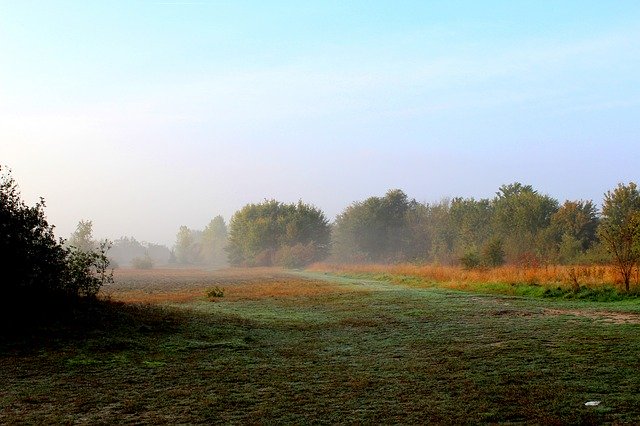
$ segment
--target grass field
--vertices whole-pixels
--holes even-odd
[[[605,303],[483,294],[361,278],[348,278],[319,271],[291,272],[269,269],[208,271],[172,269],[144,271],[116,270],[116,282],[103,291],[112,302],[94,306],[91,312],[79,315],[76,326],[60,325],[31,330],[27,335],[2,339],[0,349],[0,423],[165,423],[234,423],[238,424],[371,423],[516,423],[561,424],[640,423],[640,304],[632,300]],[[224,297],[208,298],[205,294],[214,286],[224,291]],[[599,406],[587,407],[585,401],[602,401]]]

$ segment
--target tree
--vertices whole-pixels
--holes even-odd
[[[398,189],[387,191],[384,197],[370,197],[363,201],[354,203],[346,208],[336,219],[334,233],[335,254],[345,259],[376,261],[404,260],[407,237],[407,215],[416,203],[414,199],[410,201],[405,193]]]
[[[200,252],[200,241],[202,232],[193,230],[184,225],[180,227],[176,237],[175,254],[178,263],[185,264],[196,264],[201,263]]]
[[[551,219],[550,230],[558,248],[560,261],[564,263],[570,263],[575,260],[593,246],[597,239],[598,216],[596,208],[592,201],[581,201],[565,201]]]
[[[74,247],[79,250],[85,252],[89,252],[93,251],[98,247],[98,243],[93,238],[93,223],[89,220],[81,220],[78,224],[75,231],[71,234],[70,238],[65,242],[69,247]]]
[[[491,229],[493,210],[490,199],[486,199],[476,200],[473,198],[466,199],[458,197],[451,200],[450,209],[450,215],[451,225],[455,234],[455,249],[457,253],[468,253],[473,252],[484,245],[491,235],[492,229]]]
[[[43,198],[32,207],[26,205],[21,199],[17,184],[9,172],[0,167],[0,267],[5,277],[2,300],[8,302],[13,308],[16,301],[30,302],[41,300],[51,303],[55,299],[61,297],[93,297],[104,283],[112,281],[112,276],[108,270],[109,263],[105,253],[107,246],[106,242],[97,250],[85,252],[73,247],[66,247],[63,240],[57,241],[54,235],[54,227],[47,222],[44,210],[45,204]]]
[[[296,204],[286,204],[273,200],[267,200],[256,204],[248,204],[234,214],[229,225],[228,244],[226,248],[230,264],[237,265],[257,266],[262,265],[267,266],[276,263],[278,259],[288,259],[296,253],[304,257],[304,264],[319,260],[325,257],[328,252],[330,235],[330,229],[328,221],[322,211],[301,201]],[[286,262],[298,264],[298,260]]]
[[[493,201],[494,209],[494,228],[497,234],[504,242],[505,251],[508,257],[514,260],[522,257],[539,256],[548,253],[548,234],[543,231],[549,227],[552,217],[559,207],[558,201],[546,195],[542,195],[535,191],[532,186],[518,183],[501,186]]]
[[[202,237],[200,257],[207,265],[224,265],[226,262],[226,254],[225,249],[227,242],[227,227],[223,217],[219,215],[212,219],[202,233]]]
[[[635,183],[631,181],[628,185],[620,184],[612,191],[605,193],[602,211],[602,216],[598,232],[601,240],[613,258],[622,276],[626,291],[629,291],[630,279],[633,267],[640,261],[640,193]]]

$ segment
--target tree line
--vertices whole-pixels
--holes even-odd
[[[567,200],[561,203],[556,199],[541,193],[531,186],[515,182],[500,186],[494,197],[481,199],[456,197],[433,203],[422,203],[410,198],[400,189],[389,190],[384,196],[374,196],[350,204],[330,223],[323,211],[302,201],[287,204],[274,200],[248,204],[234,214],[228,225],[221,216],[215,216],[203,230],[197,230],[182,226],[178,230],[175,243],[171,250],[164,246],[138,242],[133,238],[122,237],[114,242],[109,255],[114,263],[139,267],[151,267],[156,264],[176,264],[218,267],[230,264],[236,266],[268,266],[301,267],[313,262],[324,260],[340,263],[388,263],[409,262],[460,265],[466,268],[495,267],[507,263],[525,267],[549,264],[573,264],[614,263],[618,266],[627,287],[632,270],[640,258],[640,194],[635,183],[621,184],[605,194],[601,212],[592,200]],[[87,231],[87,222],[80,222],[76,234]],[[79,235],[72,235],[71,241],[77,240]]]
[[[562,203],[550,196],[540,193],[531,186],[515,182],[501,186],[493,198],[478,199],[457,197],[433,203],[422,203],[410,198],[400,189],[389,190],[384,196],[374,196],[347,206],[331,224],[320,209],[302,202],[287,204],[272,200],[247,205],[234,214],[230,222],[225,251],[231,264],[244,266],[275,265],[295,267],[323,259],[343,263],[376,262],[380,263],[415,262],[461,265],[467,268],[494,267],[507,263],[528,266],[558,264],[615,263],[620,269],[627,290],[632,269],[640,259],[640,193],[635,183],[621,184],[605,194],[600,212],[592,200],[567,200]]]

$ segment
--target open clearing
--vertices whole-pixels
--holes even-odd
[[[209,271],[170,269],[145,271],[117,270],[116,283],[104,291],[112,301],[126,302],[102,315],[101,322],[63,329],[34,330],[31,335],[0,341],[0,422],[5,423],[424,423],[640,423],[640,306],[636,303],[573,302],[466,293],[440,289],[411,287],[379,281],[342,278],[318,272],[287,272],[271,269]],[[211,301],[204,295],[211,287],[222,287],[225,296]],[[583,404],[596,400],[601,405],[590,407]]]

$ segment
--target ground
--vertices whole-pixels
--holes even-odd
[[[321,272],[291,272],[269,269],[207,271],[174,269],[145,271],[119,270],[114,284],[103,291],[115,308],[104,312],[97,308],[99,321],[84,318],[75,326],[33,330],[29,335],[2,339],[0,349],[0,423],[237,423],[449,423],[535,423],[539,424],[640,423],[640,305],[632,302],[616,303],[574,302],[490,295],[411,286],[380,281],[343,278]],[[209,299],[205,294],[216,286],[225,296]],[[598,400],[602,403],[591,408],[584,403]]]

